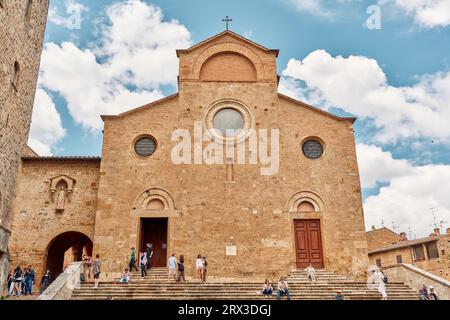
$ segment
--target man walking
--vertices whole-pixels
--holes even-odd
[[[136,254],[135,249],[133,246],[131,249],[131,254],[129,264],[129,271],[131,272],[133,271],[133,267],[136,271],[139,271],[137,267],[136,266]]]

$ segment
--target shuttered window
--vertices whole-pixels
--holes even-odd
[[[149,137],[144,137],[142,138],[138,139],[134,146],[136,154],[142,157],[146,157],[150,156],[154,154],[156,150],[156,144],[155,140]]]

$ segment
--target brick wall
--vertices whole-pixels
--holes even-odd
[[[11,227],[11,204],[14,198],[16,175],[22,153],[26,147],[31,118],[39,65],[48,9],[48,0],[36,0],[32,2],[28,15],[25,14],[25,0],[17,1],[2,1],[4,7],[0,7],[0,136],[0,252],[0,295],[3,291],[7,272],[7,257],[6,250]]]

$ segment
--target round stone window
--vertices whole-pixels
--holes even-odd
[[[238,136],[244,127],[244,119],[241,113],[237,110],[233,108],[223,108],[217,112],[214,116],[213,121],[213,125],[214,129],[218,130],[223,136]]]
[[[319,141],[312,139],[311,139],[304,142],[302,148],[303,153],[307,158],[315,160],[321,158],[324,152],[323,145]]]
[[[144,157],[148,157],[154,154],[156,150],[156,142],[153,138],[149,137],[142,137],[136,141],[134,147],[135,153],[139,156]]]

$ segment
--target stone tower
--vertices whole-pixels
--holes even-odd
[[[26,150],[39,67],[49,4],[49,0],[20,0],[10,1],[0,0],[0,135],[0,296],[4,290],[8,267],[8,242],[11,231],[11,204],[15,194],[15,187],[16,177],[21,157]]]

